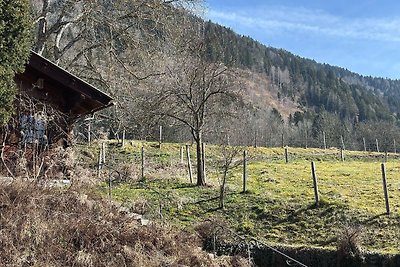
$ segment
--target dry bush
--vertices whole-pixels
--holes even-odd
[[[140,175],[141,171],[138,164],[126,163],[122,163],[119,167],[120,172],[121,176],[121,180],[124,182],[136,182],[140,180],[141,179]]]
[[[339,257],[344,258],[356,258],[354,257],[362,258],[362,251],[361,247],[362,239],[362,229],[359,227],[348,225],[344,225],[342,231],[338,234],[337,245],[337,252]]]
[[[15,176],[27,178],[29,177],[28,166],[28,162],[25,156],[20,156],[16,158],[15,163],[15,167],[14,172]]]
[[[223,266],[242,267],[249,267],[251,266],[249,263],[248,259],[246,259],[241,256],[236,255],[236,256],[229,257],[227,256],[223,256],[216,259],[218,263],[221,267]]]
[[[4,160],[0,165],[0,172],[4,175],[10,175],[14,177],[22,177],[30,179],[34,178],[43,179],[71,179],[75,176],[76,178],[77,157],[76,153],[73,148],[67,148],[65,149],[59,146],[50,149],[41,146],[35,149],[30,145],[21,148],[10,146],[4,156]],[[6,165],[7,171],[3,169]]]
[[[71,180],[73,185],[79,188],[80,187],[88,185],[94,185],[98,184],[98,179],[96,178],[95,173],[91,170],[87,168],[85,168],[79,165],[76,165],[74,169],[73,174],[70,178]]]
[[[77,158],[76,154],[73,148],[69,148],[65,149],[61,147],[56,147],[48,152],[45,156],[45,165],[43,169],[43,178],[57,179],[72,178],[75,174],[75,169]]]
[[[217,258],[219,266],[223,266],[246,267],[251,266],[248,259],[244,258],[248,256],[247,251],[237,250],[234,245],[238,245],[242,241],[235,238],[229,230],[225,222],[217,219],[209,220],[199,223],[195,228],[196,232],[202,241],[203,243],[203,247],[208,250],[213,250],[215,245],[216,253],[217,254],[221,253],[227,255],[234,255],[232,256],[224,256]],[[222,250],[219,249],[219,245],[232,245],[232,247],[228,249]]]
[[[213,239],[214,237],[223,239],[224,233],[223,229],[228,228],[226,223],[223,221],[216,219],[212,219],[214,220],[207,220],[202,222],[195,226],[195,228],[196,232],[203,241],[203,242],[209,240]]]
[[[149,212],[150,209],[148,201],[144,198],[139,198],[130,204],[130,210],[135,213],[141,214],[145,214]]]
[[[224,264],[212,259],[199,248],[200,240],[195,235],[164,227],[159,227],[153,224],[145,227],[140,225],[125,214],[120,213],[118,207],[96,196],[82,194],[77,190],[68,190],[38,186],[34,183],[15,182],[8,184],[2,184],[0,191],[0,223],[1,227],[0,244],[0,266],[132,266],[242,266],[231,263]]]

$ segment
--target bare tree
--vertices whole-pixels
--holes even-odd
[[[223,210],[225,206],[224,203],[226,192],[226,188],[229,176],[230,176],[230,171],[235,168],[241,164],[241,161],[235,159],[239,154],[241,150],[240,147],[236,147],[224,145],[222,145],[220,149],[221,155],[221,157],[222,155],[220,168],[222,172],[222,178],[220,182],[219,208]]]
[[[85,27],[90,23],[89,18],[94,18],[95,16],[96,8],[95,1],[71,0],[31,0],[32,10],[35,20],[36,32],[34,50],[40,54],[45,54],[57,63],[59,63],[60,58],[69,50],[72,48],[76,49],[80,41],[84,40],[90,30],[89,27]]]
[[[135,130],[141,131],[152,126],[145,121],[136,107],[139,94],[154,87],[150,79],[164,74],[165,64],[169,58],[181,51],[187,40],[186,34],[191,30],[193,17],[188,16],[200,8],[202,0],[144,0],[122,1],[98,0],[31,0],[33,13],[36,23],[35,51],[41,54],[110,94],[115,100],[115,106],[106,113],[112,122],[113,131],[117,135],[123,124]]]
[[[67,61],[75,61],[101,48],[107,48],[106,53],[110,52],[112,41],[119,44],[118,50],[129,48],[137,49],[146,47],[152,48],[170,33],[177,30],[174,18],[179,10],[194,10],[201,5],[202,0],[145,0],[123,1],[95,0],[31,0],[32,11],[35,22],[35,42],[34,49],[37,53],[42,54],[58,63],[64,57],[69,53],[68,59],[64,64],[75,63]]]
[[[196,48],[188,52],[185,57],[176,58],[176,62],[172,63],[167,66],[166,73],[159,82],[162,86],[155,92],[151,92],[146,102],[146,106],[150,105],[153,114],[163,117],[169,117],[174,119],[189,127],[192,136],[196,144],[197,168],[197,185],[202,186],[206,185],[203,164],[203,152],[201,148],[203,141],[203,136],[207,121],[217,113],[223,112],[225,102],[230,102],[236,99],[236,95],[234,83],[233,71],[222,64],[218,63],[211,63],[205,60],[205,53],[201,42]]]

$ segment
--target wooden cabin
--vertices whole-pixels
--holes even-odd
[[[70,145],[73,137],[72,131],[74,123],[79,119],[112,105],[112,98],[86,82],[32,51],[24,72],[15,76],[15,80],[18,90],[15,105],[15,114],[7,125],[0,128],[1,141],[0,166],[0,175],[34,177],[56,177],[55,173],[62,173],[63,177],[69,177],[64,157],[69,154],[68,150],[58,149],[62,147],[66,148]]]
[[[11,124],[12,132],[8,139],[8,143],[13,144],[21,143],[57,144],[68,146],[70,142],[72,128],[74,123],[81,118],[112,105],[112,98],[108,95],[86,82],[62,68],[53,63],[35,52],[31,52],[30,59],[24,72],[15,76],[15,81],[19,90],[16,103],[16,115]]]

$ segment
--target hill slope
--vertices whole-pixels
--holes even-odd
[[[400,81],[380,78],[365,77],[342,68],[331,66],[327,64],[321,64],[309,59],[302,58],[284,50],[265,46],[249,37],[241,36],[227,28],[208,21],[205,27],[205,33],[207,41],[209,59],[213,61],[221,60],[226,64],[248,69],[264,75],[279,91],[278,97],[288,97],[302,105],[304,110],[318,111],[322,108],[332,113],[339,115],[341,119],[347,119],[363,121],[370,120],[391,120],[400,112]]]

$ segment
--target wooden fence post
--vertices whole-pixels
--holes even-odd
[[[285,163],[288,163],[288,147],[285,147]]]
[[[190,154],[189,145],[186,145],[186,153],[187,161],[188,171],[190,183],[194,183],[193,182],[192,166],[191,163]]]
[[[243,152],[243,193],[246,193],[247,189],[247,152],[245,149]]]
[[[161,150],[162,138],[162,127],[160,124],[159,129],[159,147]]]
[[[343,136],[340,137],[341,141],[341,146],[342,150],[345,150],[345,148]]]
[[[368,151],[366,149],[366,141],[364,137],[363,140],[364,152]]]
[[[102,164],[105,164],[106,162],[106,146],[104,142],[102,144]]]
[[[201,144],[202,156],[202,160],[203,164],[202,168],[203,166],[204,179],[205,183],[207,181],[206,174],[206,163],[205,148],[205,143],[203,143]]]
[[[257,131],[255,128],[254,137],[254,148],[257,148]]]
[[[385,165],[383,162],[381,165],[382,174],[383,186],[384,195],[385,199],[386,213],[388,216],[390,213],[389,200],[388,193],[386,177],[386,172]]]
[[[103,156],[102,147],[100,147],[98,161],[97,177],[100,178],[101,171],[102,167],[102,158]]]
[[[126,130],[124,127],[122,134],[122,147],[126,146],[125,145],[126,131]]]
[[[376,147],[378,154],[380,151],[379,150],[379,146],[378,139],[376,139]]]
[[[144,180],[145,168],[145,153],[144,146],[142,146],[141,149],[141,178],[142,182]]]
[[[109,176],[108,185],[109,192],[108,193],[110,202],[112,199],[112,176],[111,172],[109,172]]]
[[[315,163],[313,162],[311,162],[311,166],[313,182],[314,191],[315,199],[315,204],[317,208],[319,205],[319,197],[318,186],[318,182],[316,174]]]
[[[323,136],[323,148],[326,149],[327,148],[326,141],[326,136],[324,131],[322,132]]]
[[[183,164],[183,147],[181,144],[180,149],[180,163]]]
[[[90,146],[91,142],[91,124],[92,123],[88,122],[88,135],[87,140],[88,138],[88,143]]]
[[[398,153],[396,151],[396,141],[394,138],[393,142],[394,148],[394,154]]]
[[[309,148],[308,147],[308,139],[307,128],[305,131],[305,149]]]
[[[282,133],[281,137],[281,141],[282,145],[281,143],[283,149],[285,145],[284,138],[284,133]]]
[[[344,149],[341,148],[340,151],[340,155],[342,163],[345,159],[344,154]]]

